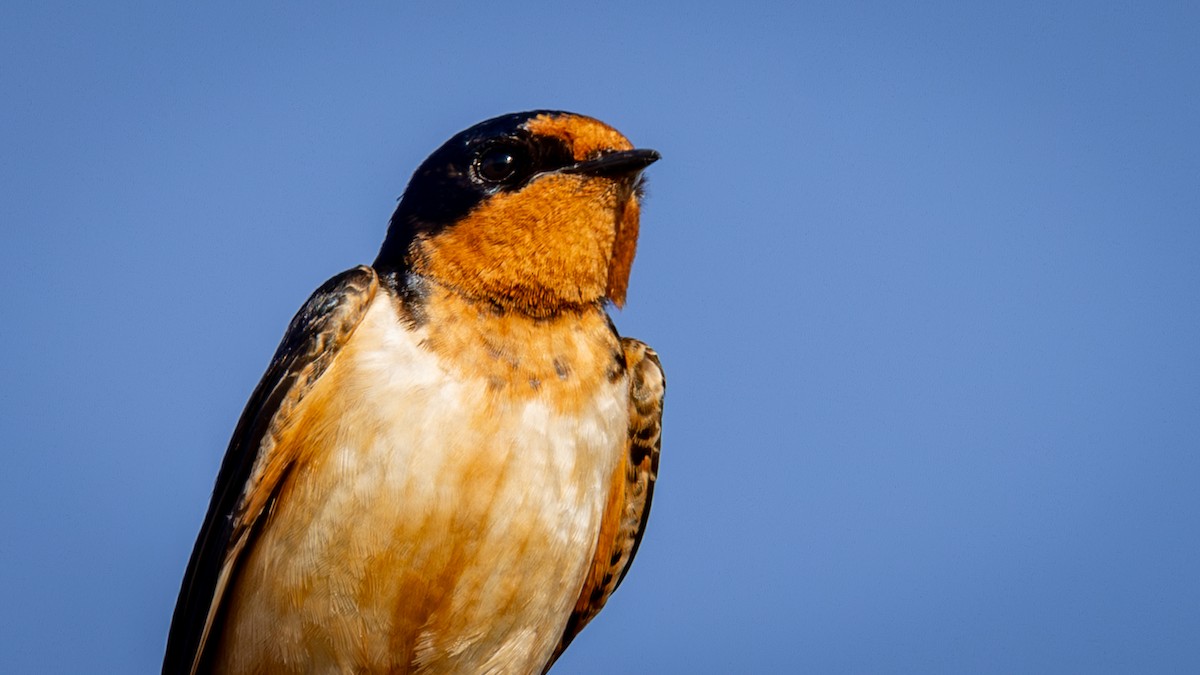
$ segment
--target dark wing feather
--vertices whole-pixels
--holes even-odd
[[[630,422],[626,454],[614,477],[609,500],[592,564],[558,647],[543,672],[548,671],[574,638],[601,609],[624,578],[637,551],[647,524],[658,467],[661,438],[661,426],[665,388],[665,378],[657,354],[641,341],[623,337],[622,343],[630,379],[629,402]]]
[[[210,506],[199,534],[184,577],[172,621],[163,664],[163,675],[206,672],[206,646],[211,646],[209,636],[219,636],[222,598],[235,573],[240,554],[247,549],[291,465],[285,461],[282,470],[265,471],[280,421],[285,419],[321,376],[358,325],[379,286],[373,269],[361,266],[334,277],[317,290],[294,317],[265,374],[249,400],[236,427],[218,475]],[[248,495],[266,495],[252,500]]]

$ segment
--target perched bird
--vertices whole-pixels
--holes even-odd
[[[545,673],[621,582],[645,530],[658,463],[664,379],[657,354],[640,341],[619,337],[605,308],[623,305],[637,238],[643,169],[660,158],[594,118],[558,111],[534,111],[493,118],[461,132],[435,151],[415,172],[396,210],[375,263],[343,272],[320,287],[295,316],[234,432],[179,593],[163,664],[163,673]]]

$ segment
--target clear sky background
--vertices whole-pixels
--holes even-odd
[[[374,257],[396,200],[415,166],[454,132],[496,114],[549,106],[598,116],[665,157],[653,167],[628,305],[616,325],[659,349],[670,380],[662,468],[648,535],[625,585],[564,657],[555,673],[1155,673],[1200,671],[1200,11],[1195,3],[921,3],[918,9],[863,3],[492,3],[409,10],[392,3],[4,3],[0,12],[0,383],[0,672],[145,673],[157,670],[177,589],[231,430],[293,312],[324,279]]]

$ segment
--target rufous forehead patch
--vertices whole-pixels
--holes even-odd
[[[574,158],[578,161],[594,158],[602,151],[617,151],[630,150],[634,148],[630,141],[616,130],[600,121],[586,116],[568,114],[559,116],[544,114],[530,119],[524,127],[536,135],[554,136],[563,139],[572,150]]]

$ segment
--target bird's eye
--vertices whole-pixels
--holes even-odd
[[[512,179],[525,169],[526,157],[521,150],[511,147],[496,147],[486,151],[475,161],[475,173],[482,180],[489,183],[502,183]]]

